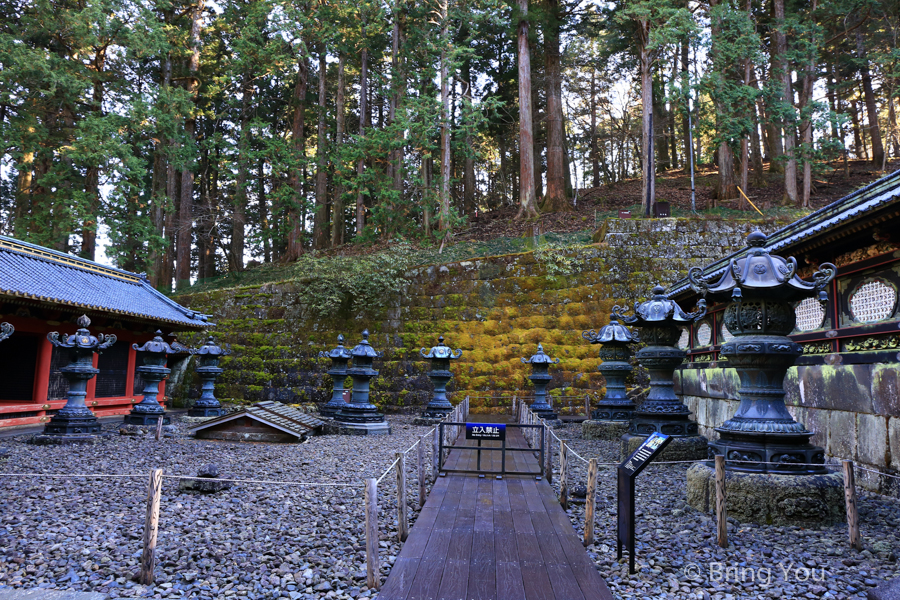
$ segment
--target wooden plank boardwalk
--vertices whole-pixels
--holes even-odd
[[[590,559],[551,487],[545,480],[536,481],[534,476],[508,475],[501,481],[493,477],[451,473],[437,480],[378,596],[378,600],[611,600],[613,596]],[[507,452],[507,470],[538,472],[538,460],[530,452]],[[447,468],[476,470],[476,451],[452,449],[445,464]],[[500,471],[500,452],[482,452],[482,469]],[[523,448],[527,446],[519,428],[507,428],[507,446]],[[503,417],[471,416],[469,422],[502,421]],[[474,441],[465,441],[463,432],[457,445],[476,445]],[[485,447],[499,447],[499,442],[484,442]]]

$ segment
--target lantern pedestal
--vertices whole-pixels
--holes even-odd
[[[172,421],[158,401],[159,385],[171,372],[166,366],[167,355],[176,351],[163,340],[161,331],[157,331],[155,337],[141,346],[133,343],[132,347],[143,355],[143,365],[135,370],[141,374],[144,383],[143,396],[141,402],[135,405],[130,413],[124,417],[124,424],[136,426],[155,426],[161,418],[164,425],[169,425]]]
[[[389,435],[391,431],[390,425],[386,422],[383,414],[379,412],[377,407],[369,402],[370,390],[370,379],[378,375],[378,371],[371,368],[374,358],[382,356],[373,349],[368,341],[369,333],[364,330],[362,342],[351,351],[354,366],[346,371],[353,378],[353,385],[350,404],[345,404],[335,415],[333,432],[345,435]]]
[[[629,421],[622,421],[600,420],[591,419],[582,422],[582,438],[589,440],[596,440],[617,441],[628,432],[629,425]]]
[[[344,337],[342,334],[338,336],[338,346],[328,352],[320,352],[318,357],[331,359],[332,363],[332,367],[327,373],[332,377],[333,383],[332,397],[326,404],[319,409],[320,416],[324,418],[334,419],[337,414],[346,404],[344,400],[344,383],[348,374],[347,367],[348,362],[352,357],[350,350],[344,347]]]
[[[740,521],[778,525],[808,526],[817,527],[843,522],[845,518],[843,476],[841,471],[818,475],[799,476],[764,473],[749,473],[726,470],[727,509],[729,517],[733,517]],[[691,466],[687,473],[687,501],[692,508],[713,514],[716,504],[715,467],[702,463]]]
[[[551,359],[544,351],[541,343],[538,343],[537,353],[528,359],[522,358],[523,363],[532,365],[532,374],[527,377],[534,384],[534,400],[529,409],[545,422],[548,427],[558,427],[565,424],[558,419],[558,415],[554,412],[547,400],[548,395],[547,388],[553,377],[549,373],[549,365],[560,363],[560,359]]]
[[[453,406],[448,399],[446,388],[452,377],[452,373],[449,369],[451,360],[459,359],[462,355],[462,351],[458,349],[454,351],[444,343],[444,338],[442,334],[438,340],[438,344],[429,350],[423,347],[420,351],[421,356],[431,361],[431,369],[426,373],[433,385],[434,389],[433,395],[421,417],[414,420],[414,424],[421,425],[435,425],[448,416],[453,410]]]
[[[94,352],[101,352],[116,342],[116,336],[93,337],[86,328],[90,325],[90,319],[82,315],[77,321],[79,328],[75,335],[64,336],[61,342],[57,332],[48,333],[48,339],[55,346],[72,350],[72,362],[59,370],[69,382],[67,404],[46,424],[43,433],[33,436],[32,443],[38,445],[56,445],[94,443],[101,431],[101,427],[95,415],[85,404],[88,382],[100,371],[92,366]]]

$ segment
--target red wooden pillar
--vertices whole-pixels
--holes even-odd
[[[126,380],[126,389],[125,396],[132,398],[132,402],[135,397],[134,390],[134,386],[136,362],[137,353],[136,352],[131,344],[128,345],[128,362]]]
[[[48,403],[49,379],[53,348],[52,343],[44,335],[41,339],[38,349],[34,377],[33,396],[32,401],[42,406]],[[47,413],[43,410],[39,410],[38,417],[45,417]]]
[[[87,394],[85,400],[86,405],[93,411],[96,407],[92,404],[95,399],[96,383],[97,378],[95,376],[88,381],[87,390],[86,389]],[[99,358],[99,354],[95,352],[93,355],[92,366],[97,369],[98,366]]]
[[[165,405],[165,401],[167,377],[160,382],[159,387],[159,393],[157,397],[158,401],[161,405]],[[168,360],[165,365],[168,367]]]

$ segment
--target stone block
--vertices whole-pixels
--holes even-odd
[[[900,470],[900,418],[893,417],[889,419],[888,427],[889,443],[892,462],[891,467],[896,470]]]
[[[841,472],[818,475],[799,476],[749,473],[726,471],[727,515],[743,522],[750,522],[769,525],[782,525],[819,526],[842,522],[845,518],[843,477]],[[703,463],[690,466],[687,472],[687,502],[693,508],[706,512],[713,512],[715,508],[715,469]]]
[[[895,578],[895,579],[885,582],[867,591],[867,600],[900,600],[900,578]]]
[[[612,421],[587,420],[582,422],[582,438],[586,440],[598,440],[617,441],[628,432],[629,422],[625,421],[618,422]]]
[[[857,414],[857,461],[880,467],[887,467],[890,463],[888,433],[888,418],[877,415]]]
[[[789,392],[790,403],[808,407],[867,413],[874,413],[871,391],[872,384],[869,365],[818,365],[797,367],[797,389],[796,394],[786,386],[786,392]]]
[[[894,417],[900,417],[900,366],[893,364],[877,364],[872,366],[871,381],[871,391],[874,413]]]
[[[829,411],[828,430],[829,428],[828,443],[826,450],[827,454],[842,459],[856,460],[857,437],[856,426],[856,414],[844,411]]]
[[[0,590],[0,600],[104,600],[109,597],[108,595],[94,592],[87,592],[65,591],[45,589],[18,589],[6,588]]]
[[[699,382],[699,376],[700,370],[694,369],[681,369],[676,373],[679,377],[681,388],[680,394],[687,396],[698,396],[702,395],[700,391]]]
[[[712,398],[723,399],[727,397],[725,393],[726,382],[724,376],[724,369],[715,368],[717,369],[708,369],[704,370],[708,396]]]
[[[829,428],[829,411],[811,408],[806,411],[805,421],[800,421],[805,425],[807,429],[815,433],[809,442],[815,445],[827,449]]]

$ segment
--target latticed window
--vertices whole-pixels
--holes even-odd
[[[735,338],[727,328],[723,322],[720,326],[720,337],[721,343],[726,343]]]
[[[809,331],[821,328],[825,318],[825,310],[821,302],[816,298],[811,297],[803,300],[796,305],[795,310],[797,330],[802,332]]]
[[[897,293],[894,287],[882,280],[876,279],[859,286],[851,295],[849,299],[851,313],[855,321],[866,323],[881,321],[891,316],[894,312],[897,302]]]
[[[47,400],[58,400],[67,398],[69,384],[67,380],[60,371],[61,368],[67,366],[71,361],[71,349],[54,346],[52,350],[51,359]]]
[[[702,347],[709,346],[711,342],[712,336],[712,329],[709,323],[705,322],[700,324],[696,331],[696,335],[698,346]]]
[[[98,370],[95,397],[99,398],[118,397],[126,395],[127,375],[129,348],[128,343],[118,342],[100,354],[98,361]]]
[[[678,341],[677,346],[679,349],[686,350],[690,347],[690,337],[689,332],[687,328],[683,328],[681,331],[681,335]]]

